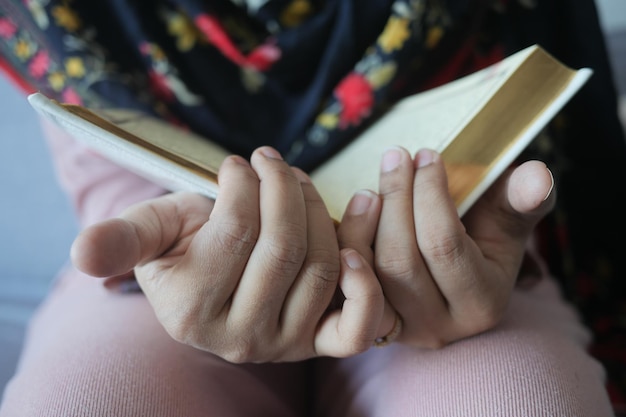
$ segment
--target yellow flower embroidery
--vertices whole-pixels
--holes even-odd
[[[329,130],[336,128],[338,124],[339,120],[339,118],[337,114],[331,113],[322,113],[317,117],[316,122],[317,124]]]
[[[67,75],[71,77],[78,78],[85,76],[85,69],[84,64],[82,59],[78,57],[72,57],[65,60],[65,68]]]
[[[250,67],[243,67],[241,70],[241,79],[244,86],[250,93],[257,93],[262,87],[265,83],[266,79],[264,74]]]
[[[153,62],[153,66],[163,63],[168,66],[167,58],[164,52],[159,45],[153,43],[145,42],[140,45],[140,50],[143,55],[150,58]]]
[[[73,10],[66,6],[57,6],[52,9],[52,14],[54,17],[57,24],[70,32],[74,32],[81,27],[81,22],[79,17]]]
[[[444,33],[443,27],[439,26],[435,26],[430,29],[427,34],[425,44],[427,48],[432,49],[438,44]]]
[[[380,66],[376,67],[369,71],[366,75],[367,80],[371,84],[374,89],[378,89],[386,85],[392,80],[395,75],[397,70],[397,66],[395,62],[388,62]]]
[[[177,47],[180,51],[185,52],[193,48],[197,39],[198,35],[194,25],[190,21],[187,16],[179,13],[175,13],[168,16],[167,24],[168,32],[177,38]]]
[[[14,46],[14,51],[16,56],[23,60],[27,59],[34,53],[34,49],[32,44],[22,39],[16,42]]]
[[[295,27],[299,25],[311,14],[312,10],[312,6],[308,0],[293,0],[282,12],[280,16],[280,21],[283,26],[288,27]]]
[[[385,53],[389,53],[397,49],[399,49],[410,35],[409,24],[410,23],[409,19],[392,16],[388,21],[386,26],[382,33],[378,39],[378,44]]]
[[[62,73],[57,71],[50,74],[49,73],[48,79],[49,85],[56,91],[61,91],[63,88],[65,84],[65,77]]]

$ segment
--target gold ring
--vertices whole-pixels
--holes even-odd
[[[396,312],[393,326],[389,333],[381,337],[377,337],[374,341],[374,347],[382,347],[386,346],[394,341],[398,337],[402,330],[403,322],[399,314]]]

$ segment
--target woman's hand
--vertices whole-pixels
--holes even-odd
[[[502,317],[517,278],[528,239],[538,221],[554,206],[553,177],[542,162],[531,161],[505,173],[461,220],[448,191],[446,175],[441,158],[436,152],[421,150],[413,160],[406,150],[393,148],[385,153],[381,167],[380,190],[382,209],[378,208],[374,197],[370,206],[357,215],[348,210],[341,224],[356,224],[378,214],[376,210],[382,210],[373,252],[359,243],[366,241],[366,235],[338,230],[342,244],[356,249],[374,261],[375,269],[387,299],[403,320],[403,328],[398,341],[417,347],[439,347],[459,339],[479,333],[496,325]]]
[[[215,202],[194,194],[182,193],[172,194],[134,206],[119,217],[88,228],[75,240],[71,257],[78,268],[94,276],[112,276],[126,273],[134,268],[136,278],[164,327],[176,340],[216,354],[232,362],[290,361],[325,355],[340,357],[359,353],[369,348],[376,337],[384,334],[393,315],[388,312],[384,321],[384,299],[380,285],[368,263],[353,249],[339,250],[335,228],[319,195],[305,174],[288,166],[275,150],[266,147],[256,150],[249,163],[240,157],[230,157],[224,163],[219,172],[220,193]],[[341,310],[328,310],[329,304],[339,286],[345,298]],[[375,230],[377,218],[373,218],[367,229]]]

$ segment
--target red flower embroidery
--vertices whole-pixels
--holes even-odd
[[[374,98],[372,88],[363,75],[353,72],[344,78],[335,89],[334,93],[337,99],[342,105],[339,124],[341,128],[345,128],[349,125],[358,125],[362,119],[370,114],[374,103]]]
[[[245,59],[241,53],[229,38],[225,30],[217,18],[208,14],[200,14],[195,20],[197,27],[201,30],[208,40],[228,58],[236,64],[241,65],[244,63]]]
[[[248,56],[243,55],[230,38],[219,20],[214,16],[207,14],[199,14],[195,20],[195,24],[206,37],[224,56],[239,66],[244,66],[251,67],[259,71],[265,71],[269,69],[273,63],[280,59],[281,53],[280,49],[275,45],[268,43],[263,44],[254,49]]]
[[[145,56],[149,56],[151,53],[151,47],[150,43],[146,42],[141,42],[139,45],[139,51]]]
[[[12,38],[15,34],[17,30],[17,28],[15,24],[9,19],[5,18],[0,18],[0,37],[7,39]]]
[[[40,78],[44,76],[47,72],[50,64],[49,56],[47,51],[43,50],[36,53],[36,54],[30,62],[28,66],[28,70],[29,74],[36,78]]]
[[[149,75],[149,80],[152,90],[157,97],[165,101],[170,102],[175,99],[175,95],[168,84],[166,76],[153,70],[150,70]]]
[[[280,59],[281,54],[281,50],[275,45],[271,44],[263,44],[254,49],[248,56],[246,59],[246,65],[250,66],[259,71],[266,71],[271,67],[273,63]]]
[[[80,97],[73,88],[69,87],[62,92],[62,101],[65,103],[78,105],[82,105],[82,100]]]

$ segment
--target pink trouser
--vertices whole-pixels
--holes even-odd
[[[555,282],[546,275],[531,289],[516,288],[504,321],[491,331],[436,350],[418,350],[394,344],[347,359],[319,359],[295,364],[235,365],[172,340],[161,327],[145,297],[140,294],[122,294],[105,289],[101,280],[87,277],[68,266],[32,321],[17,373],[8,386],[0,410],[0,416],[274,416],[364,417],[369,416],[613,416],[604,384],[604,373],[600,364],[586,353],[590,333],[582,326],[574,310],[562,300]],[[47,131],[61,183],[73,200],[82,226],[110,217],[132,203],[158,195],[163,190],[103,160],[47,126]]]

